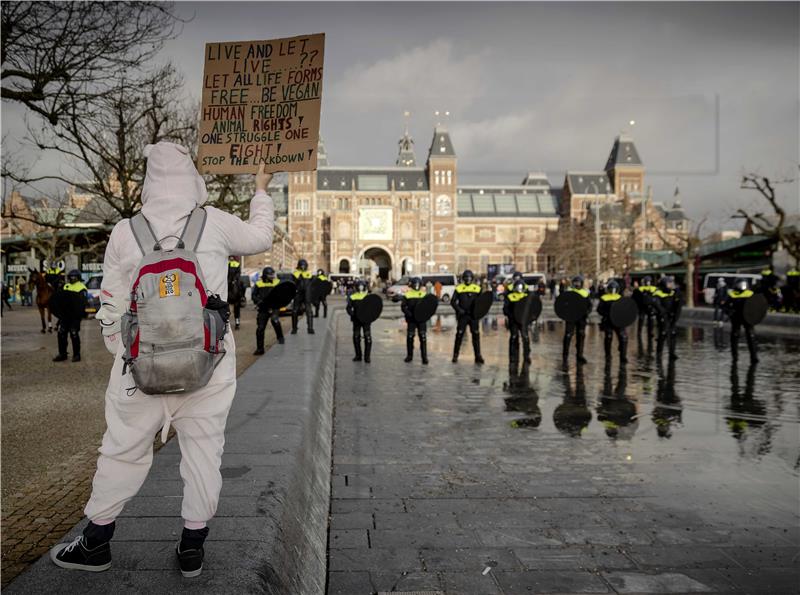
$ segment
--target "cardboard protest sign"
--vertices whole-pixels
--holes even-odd
[[[267,172],[286,171],[310,171],[316,169],[323,73],[324,33],[264,41],[238,41],[206,44],[197,170],[201,173],[222,174],[255,173],[262,162]]]

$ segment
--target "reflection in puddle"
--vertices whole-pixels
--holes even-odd
[[[523,413],[525,415],[512,421],[511,426],[517,428],[522,427],[535,428],[540,426],[542,419],[542,414],[538,404],[539,397],[535,388],[531,385],[529,364],[522,363],[522,366],[513,365],[509,367],[509,379],[503,386],[503,390],[510,395],[504,398],[506,411]]]

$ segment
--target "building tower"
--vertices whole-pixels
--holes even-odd
[[[416,160],[414,152],[414,142],[407,127],[406,128],[403,137],[398,142],[399,150],[395,165],[402,167],[416,167]]]
[[[430,199],[428,248],[422,248],[427,254],[425,266],[428,271],[435,272],[442,271],[455,272],[455,225],[457,182],[457,163],[456,156],[449,133],[442,124],[437,124],[428,155],[427,170],[430,192]]]
[[[634,143],[633,138],[624,133],[616,137],[605,167],[614,192],[620,198],[630,198],[634,196],[641,197],[644,191],[644,167]]]

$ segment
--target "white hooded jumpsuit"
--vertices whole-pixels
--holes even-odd
[[[123,375],[123,347],[117,337],[107,337],[116,347],[115,359],[105,397],[106,426],[91,495],[84,512],[91,521],[106,521],[117,518],[125,504],[139,491],[152,464],[154,435],[163,427],[163,438],[170,423],[176,428],[181,452],[180,473],[184,483],[182,517],[189,522],[204,522],[214,517],[222,484],[220,469],[226,421],[236,389],[235,343],[231,332],[225,336],[226,353],[204,388],[182,396],[153,396],[137,391],[130,373]],[[204,181],[198,174],[186,148],[171,143],[161,142],[147,147],[147,168],[142,197],[142,211],[159,239],[180,235],[192,210],[205,202],[207,195]],[[260,253],[271,248],[274,216],[272,199],[260,190],[251,200],[249,223],[213,207],[206,207],[207,221],[196,253],[208,290],[226,301],[228,256]],[[132,278],[142,257],[128,220],[124,219],[113,228],[105,253],[101,300],[105,303],[98,316],[107,331],[127,308]],[[173,248],[178,240],[172,238],[163,242],[165,249]]]

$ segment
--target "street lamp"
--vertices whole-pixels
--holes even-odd
[[[595,242],[596,246],[595,263],[595,283],[599,284],[600,260],[600,227],[599,204],[599,190],[595,182],[590,182],[589,186],[594,187],[595,205]]]

